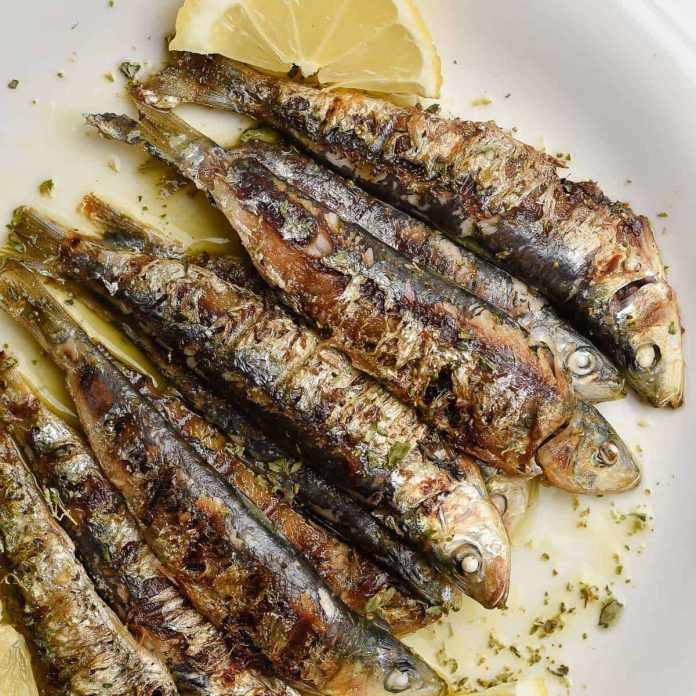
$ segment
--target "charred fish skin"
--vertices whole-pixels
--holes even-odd
[[[192,412],[174,394],[157,394],[158,405],[167,418],[215,469],[227,478],[268,516],[271,522],[314,566],[333,591],[355,612],[364,615],[370,612],[369,606],[379,604],[378,613],[395,633],[406,633],[423,626],[428,616],[423,603],[410,594],[405,594],[391,577],[366,561],[323,528],[311,524],[288,502],[281,497],[285,494],[290,501],[299,496],[302,485],[310,485],[316,476],[297,476],[290,471],[301,465],[296,460],[288,459],[283,451],[269,443],[259,442],[260,434],[252,441],[253,427],[249,425],[231,441],[209,422]],[[416,597],[427,592],[423,586],[428,580],[433,586],[425,599],[434,607],[447,611],[457,606],[457,593],[432,572],[423,571],[424,577],[419,579],[419,591]],[[136,385],[143,395],[154,395],[149,379],[139,378]],[[337,493],[336,507],[340,512],[345,505],[344,497]],[[206,400],[218,401],[214,394],[206,394]],[[258,462],[254,474],[252,460]],[[420,563],[415,570],[422,570]],[[169,373],[177,370],[172,366]],[[381,605],[380,598],[386,599]]]
[[[357,613],[365,613],[367,607],[376,607],[380,596],[380,613],[392,631],[398,635],[410,632],[433,621],[439,613],[446,613],[460,606],[460,593],[390,529],[380,524],[365,508],[324,480],[272,441],[228,400],[222,399],[207,388],[183,367],[187,357],[164,349],[141,332],[128,316],[116,315],[100,303],[89,303],[110,324],[119,325],[128,338],[145,352],[165,377],[176,387],[192,407],[227,434],[232,440],[224,450],[233,449],[258,476],[268,479],[294,502],[298,501],[329,528],[336,531],[388,571],[389,576],[363,561],[360,577],[338,579],[332,569],[341,563],[327,564],[324,555],[341,558],[345,553],[336,539],[327,540],[323,545],[335,549],[329,554],[319,551],[315,545],[304,543],[296,529],[291,533],[281,530],[312,563],[335,592]],[[146,249],[169,258],[182,258],[184,251],[178,242],[153,229],[149,229],[91,193],[83,199],[79,209],[105,233],[103,240],[118,249]],[[249,288],[266,287],[252,269],[234,257],[208,257],[204,255],[189,261],[207,267],[228,282],[240,283]],[[261,495],[257,485],[249,484],[242,470],[235,484],[262,509],[280,510],[284,504],[258,500],[254,493]],[[175,426],[189,428],[196,415],[182,416],[182,403],[176,402],[170,415],[177,414]],[[206,452],[213,467],[231,471],[224,454]],[[415,597],[392,584],[388,587],[384,584],[393,573],[414,593]],[[206,441],[219,441],[219,437],[209,432]],[[317,537],[316,532],[309,530],[308,537]],[[50,222],[44,219],[42,225],[49,226]],[[381,601],[389,595],[389,602]],[[304,522],[298,526],[308,528]]]
[[[270,696],[283,693],[271,688],[254,671],[230,659],[230,649],[216,629],[188,604],[148,546],[130,514],[122,497],[105,477],[81,435],[42,404],[22,376],[14,371],[5,371],[0,377],[0,418],[21,444],[31,463],[34,474],[59,508],[63,526],[72,538],[100,594],[139,641],[164,660],[175,679],[180,694],[202,696]]]
[[[279,513],[281,523],[292,521],[290,534],[281,525],[281,530],[312,563],[329,585],[351,609],[361,614],[378,605],[379,613],[395,635],[405,634],[430,623],[440,614],[459,608],[460,593],[433,569],[425,560],[353,499],[327,482],[273,442],[228,400],[221,399],[183,368],[187,357],[174,351],[167,352],[144,334],[124,315],[117,316],[100,303],[90,303],[112,325],[119,325],[128,338],[145,352],[158,369],[183,396],[192,408],[224,432],[232,440],[225,446],[220,445],[220,433],[215,434],[193,414],[186,415],[180,401],[169,398],[168,418],[184,434],[198,421],[197,429],[207,432],[207,436],[188,440],[217,443],[216,452],[202,451],[217,471],[237,471],[236,485],[277,524],[268,509]],[[116,248],[145,250],[170,258],[183,258],[184,250],[176,241],[162,236],[159,230],[149,229],[91,193],[83,199],[79,209],[105,233],[101,240]],[[319,544],[316,530],[289,511],[280,513],[285,505],[275,498],[259,500],[259,485],[249,481],[242,467],[251,469],[294,505],[298,502],[330,529],[335,530],[388,572],[382,572],[356,555],[352,563],[340,563],[349,550],[331,536]],[[205,255],[190,258],[190,263],[208,268],[227,281],[250,288],[265,287],[253,270],[234,257],[209,257]],[[395,575],[415,594],[407,593],[388,579]],[[243,459],[243,465],[227,462],[231,451]],[[297,529],[304,529],[312,543],[306,543]],[[336,576],[335,568],[345,569],[343,577]],[[360,565],[359,578],[355,576],[355,563]]]
[[[540,444],[549,439],[568,419],[574,402],[566,379],[543,348],[533,350],[525,333],[473,296],[425,271],[405,268],[405,258],[355,225],[345,224],[335,214],[290,190],[254,161],[235,160],[224,178],[213,182],[213,198],[235,228],[258,271],[292,308],[315,324],[329,342],[350,356],[355,366],[376,378],[469,454],[522,475]]]
[[[426,219],[447,234],[540,290],[557,308],[580,325],[625,371],[629,383],[654,406],[678,406],[682,403],[684,367],[680,317],[674,291],[669,285],[649,222],[624,204],[609,201],[593,182],[575,183],[557,176],[559,161],[512,138],[491,122],[481,123],[446,119],[417,108],[401,107],[374,96],[347,91],[325,92],[286,80],[261,75],[249,67],[220,57],[174,54],[172,64],[149,82],[143,94],[150,104],[169,109],[184,100],[245,113],[266,121],[295,139],[313,154],[397,206]]]
[[[534,340],[546,345],[559,359],[570,375],[575,392],[579,398],[596,404],[625,397],[624,381],[616,367],[590,342],[560,317],[542,295],[501,269],[463,247],[421,221],[371,196],[352,182],[343,178],[296,151],[257,141],[240,146],[239,153],[256,159],[273,174],[338,215],[342,220],[358,225],[423,268],[438,274],[457,284],[502,311],[526,330]]]
[[[195,598],[196,604],[217,626],[239,630],[264,654],[271,671],[310,690],[331,696],[352,691],[357,694],[442,694],[445,683],[419,658],[381,628],[354,618],[284,540],[276,536],[258,511],[219,477],[172,429],[149,400],[142,398],[120,370],[103,356],[84,333],[31,274],[13,262],[0,275],[3,308],[25,325],[67,374],[67,384],[92,447],[113,484],[122,492],[148,543],[168,569]]]
[[[504,366],[498,365],[503,374],[499,380],[484,379],[489,370],[482,376],[476,373],[475,378],[491,385],[490,395],[476,395],[483,407],[481,413],[474,413],[473,422],[483,426],[491,420],[485,414],[495,412],[496,428],[483,428],[484,432],[505,426],[522,430],[524,437],[503,438],[497,448],[501,458],[495,462],[517,475],[521,473],[531,476],[541,473],[538,463],[543,463],[547,481],[571,491],[597,495],[628,490],[636,485],[640,476],[638,467],[627,447],[599,412],[591,408],[576,406],[571,410],[570,392],[565,381],[554,381],[555,373],[548,364],[548,379],[539,380],[544,386],[550,383],[557,390],[550,389],[547,396],[553,405],[546,412],[546,418],[536,419],[534,412],[529,413],[529,404],[525,405],[520,386],[529,386],[535,380],[522,380],[522,385],[510,385],[511,378],[508,360]],[[318,241],[307,244],[308,256],[323,254],[335,241],[358,253],[353,265],[363,264],[362,272],[373,273],[384,263],[393,265],[379,278],[381,285],[372,296],[362,292],[355,297],[350,297],[353,312],[338,313],[337,322],[342,322],[358,309],[363,311],[362,319],[339,334],[343,339],[340,348],[350,350],[344,338],[356,335],[362,340],[361,348],[363,358],[365,345],[370,338],[364,328],[373,326],[379,317],[385,317],[384,307],[368,305],[370,300],[400,291],[399,302],[392,301],[389,310],[415,299],[414,283],[421,282],[418,288],[420,294],[430,299],[430,304],[418,308],[418,320],[422,318],[424,308],[434,310],[437,317],[443,309],[450,308],[451,316],[446,315],[448,320],[459,317],[459,305],[463,305],[479,321],[481,314],[485,316],[481,325],[472,325],[473,330],[487,337],[493,323],[484,319],[489,316],[477,303],[473,305],[458,293],[458,289],[431,275],[425,276],[417,267],[401,285],[395,281],[402,278],[402,258],[392,258],[396,253],[387,245],[380,245],[373,237],[369,245],[355,242],[363,237],[351,227],[349,234],[340,235],[341,221],[332,213],[327,214],[322,229],[317,219],[320,206],[310,201],[308,211],[296,206],[296,210],[302,212],[288,226],[286,219],[292,208],[271,183],[271,191],[254,191],[254,211],[265,211],[271,229],[281,225],[295,236],[309,229]],[[162,160],[176,167],[202,189],[209,191],[211,186],[219,207],[231,214],[231,206],[239,196],[230,195],[227,178],[233,177],[235,168],[243,165],[244,160],[225,152],[173,114],[144,107],[146,113],[138,124],[129,119],[110,115],[90,117],[90,121],[109,137],[138,145]],[[315,294],[323,297],[337,291],[329,272],[345,272],[351,268],[344,263],[342,268],[323,269],[323,275],[315,267],[308,275],[309,281],[316,284],[317,278],[329,278],[328,285]],[[447,371],[448,366],[444,360],[440,371],[450,379],[436,394],[435,404],[447,403],[448,392],[462,374],[453,370]],[[478,470],[472,460],[460,459],[458,463],[466,477],[473,481],[480,479]],[[523,355],[528,346],[520,343],[522,334],[513,332],[511,356]],[[470,442],[464,442],[469,450],[489,461],[496,458],[484,449],[475,449]],[[505,410],[521,401],[523,407],[521,417],[512,415],[505,419]],[[379,340],[373,342],[375,348],[384,335],[389,335],[392,328],[387,324],[378,330]],[[541,443],[541,431],[548,433],[545,441],[535,452],[531,432]],[[260,243],[249,244],[247,239],[247,245],[251,252],[263,255]],[[287,277],[268,278],[282,288],[288,282]],[[501,317],[501,325],[493,328],[497,340],[505,328],[505,322]],[[500,389],[513,391],[513,399],[500,399]],[[604,454],[610,448],[616,455],[610,464],[606,464]],[[573,426],[553,431],[554,422],[559,429],[563,422],[562,414]],[[457,403],[451,403],[445,413],[458,415]],[[288,264],[289,254],[285,252],[276,272]],[[449,346],[452,361],[460,357],[457,347]],[[419,381],[415,379],[402,379],[402,383],[415,388]],[[459,390],[466,392],[466,381],[460,379]],[[317,310],[314,300],[310,295],[309,303],[311,310]],[[378,367],[369,362],[366,372]],[[302,276],[295,263],[295,277]],[[466,334],[467,338],[476,339],[476,333]],[[487,340],[486,349],[497,341]],[[340,249],[336,255],[345,254],[346,249]],[[436,424],[440,427],[449,425],[441,421]],[[537,393],[536,397],[537,404],[543,395]],[[527,449],[526,462],[521,454]],[[595,437],[587,437],[586,433],[596,433]],[[590,448],[593,441],[597,446],[594,451]],[[458,341],[460,328],[455,325]],[[432,340],[433,347],[438,347],[437,340]],[[543,368],[543,358],[536,365]],[[454,333],[450,324],[450,341]],[[517,387],[521,394],[516,394],[513,386]],[[226,170],[226,179],[219,174]],[[605,436],[603,442],[598,439],[599,435]],[[320,240],[318,232],[321,228],[323,232]],[[490,357],[494,359],[497,354],[493,351]],[[483,430],[474,428],[476,435]],[[385,378],[383,368],[379,377]],[[398,342],[395,354],[400,353]],[[462,438],[455,437],[455,441],[461,442]],[[418,322],[412,321],[412,326],[416,327]],[[377,257],[380,265],[373,263]],[[578,447],[573,451],[572,442]],[[309,263],[317,260],[309,257]],[[564,406],[569,409],[563,415]],[[263,182],[269,178],[261,176]],[[364,370],[366,365],[359,363]],[[356,300],[362,301],[362,307]],[[243,237],[244,229],[240,228]],[[300,310],[306,307],[295,307]]]
[[[4,429],[0,429],[0,531],[5,557],[21,595],[24,606],[24,617],[30,627],[46,676],[47,689],[54,695],[92,696],[105,691],[123,696],[176,696],[177,690],[171,677],[160,661],[138,644],[100,598],[84,570],[75,557],[75,547],[50,512],[30,473],[23,464],[15,446]]]
[[[437,327],[419,327],[413,316],[404,321],[405,333],[422,339],[412,347],[415,357],[410,366],[411,372],[400,375],[400,380],[390,379],[378,361],[360,361],[359,368],[383,380],[407,403],[421,407],[428,420],[454,438],[455,442],[474,455],[509,468],[515,473],[532,476],[541,472],[532,460],[537,445],[548,438],[569,416],[572,403],[569,387],[565,379],[556,379],[553,363],[543,354],[539,360],[532,354],[525,335],[502,316],[467,293],[432,277],[426,280],[432,288],[421,290],[431,296],[430,305],[436,304]],[[212,194],[218,205],[231,218],[234,198],[227,193],[229,179],[243,163],[231,161],[227,153],[175,116],[149,109],[147,117],[137,123],[110,115],[89,117],[90,122],[108,136],[138,145],[163,160],[175,165],[198,186]],[[278,196],[259,190],[259,209],[278,220]],[[510,383],[519,362],[526,368],[525,357],[536,373]],[[474,463],[461,460],[465,475],[473,477],[474,485],[482,483]],[[364,330],[359,315],[348,330],[332,334],[347,337]],[[393,282],[403,276],[400,262],[395,260],[386,280]],[[394,337],[394,326],[374,326],[374,333]],[[344,342],[339,345],[356,361],[359,354]],[[301,313],[304,308],[283,292],[286,302]],[[392,345],[385,348],[380,357],[384,360],[399,347]],[[304,220],[311,230],[316,219],[306,210]],[[303,234],[302,222],[292,221],[288,226]],[[507,399],[500,393],[501,385],[509,385]],[[507,351],[503,356],[495,352],[502,342]],[[428,361],[418,354],[427,350],[433,352]],[[240,227],[239,231],[244,237],[241,220],[230,219]],[[247,249],[260,244],[246,239]],[[385,287],[377,286],[375,292],[383,295]],[[533,393],[538,381],[542,393]],[[385,312],[376,313],[374,324]],[[443,333],[449,345],[441,345]],[[384,244],[385,253],[395,253]],[[221,171],[227,172],[225,180],[219,175]],[[399,303],[387,298],[397,309]]]
[[[345,356],[322,345],[316,333],[299,325],[279,307],[269,307],[254,293],[224,282],[206,270],[180,262],[110,250],[76,236],[65,238],[59,229],[33,226],[31,235],[22,239],[28,254],[57,258],[56,269],[79,281],[99,284],[123,310],[133,312],[142,327],[187,356],[187,364],[225,397],[234,396],[243,409],[267,413],[267,422],[280,434],[296,440],[313,466],[319,466],[374,505],[381,499],[398,513],[405,535],[425,553],[445,576],[487,607],[503,605],[509,582],[509,545],[504,526],[480,479],[459,480],[450,470],[457,462],[435,431],[419,421],[415,413],[370,378],[354,370]]]

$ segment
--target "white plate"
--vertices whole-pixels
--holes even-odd
[[[635,209],[651,217],[680,302],[686,328],[696,326],[696,242],[692,234],[692,210],[696,172],[696,52],[690,32],[696,24],[688,1],[588,0],[578,3],[543,0],[512,1],[422,0],[423,11],[442,54],[445,77],[444,109],[465,118],[494,119],[506,127],[517,126],[519,138],[555,152],[572,152],[571,177],[596,179],[610,196],[631,201]],[[528,523],[516,538],[510,609],[503,614],[486,612],[469,603],[459,615],[413,638],[412,642],[436,661],[457,659],[456,675],[488,678],[504,665],[526,674],[545,671],[547,656],[570,666],[572,693],[608,696],[696,693],[693,677],[696,653],[692,630],[696,614],[690,591],[695,577],[696,463],[693,425],[696,409],[688,400],[695,388],[693,372],[688,372],[687,405],[677,412],[651,410],[633,398],[602,408],[629,444],[641,447],[646,482],[639,492],[613,500],[582,501],[580,510],[573,511],[569,497],[544,489]],[[163,209],[135,169],[140,159],[122,147],[88,135],[80,116],[83,111],[128,109],[118,92],[125,86],[116,69],[121,60],[157,59],[175,15],[178,0],[116,0],[113,8],[106,0],[34,1],[4,7],[0,46],[0,182],[2,214],[8,217],[15,204],[38,202],[61,217],[71,218],[79,196],[96,187],[135,207],[140,193],[153,214]],[[596,629],[599,603],[583,607],[576,590],[579,579],[601,586],[612,581],[627,609],[611,631]],[[0,340],[23,352],[25,366],[45,381],[51,373],[44,359],[32,368],[35,348],[6,318],[0,316]],[[612,522],[611,511],[631,512],[646,502],[655,516],[655,531],[627,539],[623,527]],[[562,632],[542,640],[528,634],[536,616],[552,616],[561,600],[576,609]],[[544,659],[532,668],[506,649],[495,659],[487,648],[490,631],[506,645],[542,645]],[[201,203],[174,198],[168,210],[177,223],[192,229]],[[200,113],[196,121],[232,137],[239,124]],[[41,199],[36,187],[47,178],[55,179],[55,199]],[[208,214],[205,229],[224,230],[219,219]],[[614,553],[619,551],[626,574],[616,577]],[[577,527],[580,512],[589,506],[588,529]],[[482,95],[493,100],[490,106],[473,107],[470,102]],[[560,680],[551,677],[553,691],[566,692]],[[14,77],[21,82],[15,91],[4,87]],[[107,166],[111,159],[121,168],[118,174]],[[115,84],[102,77],[112,70]],[[546,551],[552,560],[539,560]]]

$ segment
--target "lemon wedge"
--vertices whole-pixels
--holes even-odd
[[[413,0],[186,0],[177,17],[175,36],[169,49],[208,54],[217,53],[268,71],[286,73],[298,68],[304,77],[314,76],[322,85],[355,88],[397,94],[410,94],[427,97],[439,97],[441,83],[441,63],[428,30]]]
[[[34,679],[29,652],[24,637],[12,627],[8,625],[0,625],[0,693],[4,696],[38,696],[38,690]]]
[[[477,696],[548,696],[548,691],[543,677],[539,677],[535,679],[505,684],[480,692]]]

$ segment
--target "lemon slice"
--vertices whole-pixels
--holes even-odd
[[[207,54],[216,53],[270,71],[288,73],[295,65],[305,77],[314,75],[321,85],[356,88],[398,94],[413,94],[426,97],[439,97],[441,82],[441,63],[427,28],[413,0],[186,0],[177,17],[176,34],[169,48]]]
[[[9,625],[0,625],[0,693],[4,696],[38,696],[38,690],[34,679],[29,652],[24,637]]]
[[[542,676],[535,679],[505,684],[481,692],[476,696],[548,696],[548,692],[545,681]]]

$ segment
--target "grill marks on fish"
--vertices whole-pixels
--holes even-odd
[[[285,679],[330,696],[355,689],[356,693],[387,693],[395,680],[404,687],[399,690],[433,696],[444,692],[444,684],[428,666],[384,630],[353,617],[306,564],[294,554],[288,544],[273,533],[259,511],[233,490],[175,433],[149,400],[139,395],[124,375],[91,344],[88,338],[28,272],[16,264],[8,264],[2,277],[3,307],[26,326],[67,373],[68,386],[91,444],[112,483],[121,491],[153,550],[186,590],[197,608],[233,638],[246,639],[264,654],[269,670]],[[146,285],[154,283],[154,275],[143,274],[138,282]]]
[[[295,139],[314,154],[392,203],[432,222],[439,229],[541,290],[558,308],[598,341],[624,370],[631,384],[655,406],[678,406],[682,400],[684,364],[679,313],[648,220],[635,214],[627,205],[609,201],[593,182],[575,183],[557,176],[559,161],[512,138],[491,122],[479,123],[439,117],[421,109],[398,106],[378,97],[344,90],[325,92],[292,81],[265,76],[242,64],[219,57],[173,54],[172,64],[153,78],[140,93],[147,103],[169,109],[184,100],[242,112],[264,120]],[[627,288],[633,289],[630,302],[623,304],[615,300]]]
[[[574,401],[565,378],[544,348],[532,349],[525,333],[477,298],[427,272],[405,268],[406,261],[390,247],[286,186],[253,160],[234,159],[224,180],[215,180],[213,197],[238,232],[257,269],[291,306],[313,322],[333,344],[347,353],[359,368],[377,378],[404,401],[416,407],[426,420],[448,434],[462,449],[477,457],[522,474],[538,447],[567,421]]]
[[[476,375],[474,379],[488,386],[481,395],[466,395],[463,406],[474,404],[482,409],[470,420],[494,442],[497,428],[521,429],[527,439],[501,438],[497,443],[500,455],[496,463],[514,474],[538,475],[542,471],[551,484],[575,493],[601,494],[625,491],[636,485],[639,479],[639,470],[629,450],[598,411],[578,403],[571,409],[570,391],[564,381],[556,381],[554,385],[566,397],[551,401],[545,413],[522,412],[522,417],[529,419],[521,423],[510,417],[510,403],[500,397],[511,390],[511,379],[520,372],[525,376],[527,365],[517,366],[517,350],[522,340],[522,357],[529,347],[520,331],[513,331],[504,318],[492,312],[501,322],[484,321],[491,316],[481,302],[443,280],[416,270],[404,283],[402,272],[403,259],[397,256],[389,261],[389,255],[397,255],[391,248],[372,240],[368,249],[355,242],[356,234],[340,235],[341,230],[356,230],[350,226],[342,227],[339,217],[329,212],[322,223],[317,220],[322,206],[305,199],[308,207],[295,206],[304,213],[305,230],[295,219],[288,227],[293,239],[313,231],[317,233],[307,245],[305,263],[318,263],[313,255],[326,256],[334,240],[350,240],[358,254],[353,271],[361,264],[360,273],[371,274],[391,263],[393,269],[369,279],[376,287],[373,293],[355,295],[369,307],[356,306],[364,312],[355,330],[361,341],[364,326],[372,327],[376,319],[382,318],[382,330],[379,336],[390,335],[388,324],[384,329],[384,314],[415,304],[417,288],[421,299],[417,316],[410,315],[412,328],[428,318],[440,329],[442,319],[447,317],[450,341],[453,327],[459,333],[461,329],[456,323],[460,316],[471,317],[469,343],[476,344],[472,339],[486,340],[481,352],[475,354],[489,371],[499,369],[503,378],[496,381]],[[233,210],[237,197],[220,173],[224,171],[230,179],[239,163],[232,153],[224,151],[173,114],[142,106],[146,113],[138,123],[124,116],[106,115],[88,117],[89,121],[108,137],[138,145],[164,161],[175,166],[204,190],[212,191],[220,208]],[[262,191],[251,205],[256,212],[257,205],[266,210],[276,225],[286,219],[290,204],[275,210],[279,196]],[[444,392],[441,406],[449,417],[448,408],[456,417],[463,410],[447,399],[458,374],[441,369],[447,378],[430,398]],[[298,310],[303,310],[299,297],[288,298],[284,290],[285,280],[280,272],[286,266],[289,255],[285,253],[268,279],[278,287]],[[555,417],[558,429],[535,449],[530,446],[529,432],[550,430]],[[606,442],[618,455],[608,466],[601,459],[601,452]],[[317,270],[305,275],[311,284],[317,278],[326,278],[330,270],[345,272],[346,268],[324,269],[322,274]],[[550,380],[541,380],[541,392],[556,376],[551,365],[540,360],[537,367],[546,365]],[[479,476],[472,461],[460,460],[460,464],[472,470],[463,470],[464,476]],[[395,295],[400,299],[387,307],[383,304],[373,307],[370,303],[383,302],[385,297]],[[353,356],[375,349],[379,344],[370,345],[369,341],[357,351],[352,350]],[[485,428],[491,413],[497,417],[496,428]],[[568,425],[564,426],[561,416],[564,406],[568,408]],[[247,244],[253,254],[264,255],[256,244]],[[326,294],[337,287],[330,283],[316,294]],[[255,217],[248,231],[236,220],[242,233],[256,229]],[[489,352],[493,359],[502,354],[503,368],[487,356]],[[474,447],[478,442],[466,442],[466,447],[480,454]],[[348,256],[342,248],[334,258]],[[452,350],[451,358],[462,357],[456,350]],[[339,315],[337,322],[345,322],[345,315]],[[540,349],[541,358],[547,358],[547,352]],[[439,427],[447,427],[452,424],[439,422]],[[533,453],[537,462],[528,462]],[[375,254],[379,255],[379,264],[375,263]],[[505,336],[503,324],[510,330]]]
[[[158,394],[158,404],[169,420],[207,461],[264,512],[276,529],[286,537],[294,547],[308,559],[333,591],[355,612],[365,615],[374,604],[378,616],[382,617],[396,634],[410,632],[428,623],[436,612],[426,613],[427,605],[399,586],[392,576],[380,570],[322,527],[311,523],[283,498],[301,495],[302,486],[308,484],[308,476],[294,477],[290,470],[301,465],[296,460],[288,459],[282,451],[272,445],[255,446],[248,441],[254,434],[252,426],[245,427],[245,436],[230,440],[208,422],[188,409],[180,400],[170,394]],[[429,593],[440,601],[434,605],[445,612],[454,604],[453,590],[429,572],[422,582],[429,580],[436,587]],[[141,378],[137,385],[143,395],[152,394],[150,383]],[[252,470],[251,457],[257,462],[259,454],[269,461],[256,464],[257,474]],[[298,488],[286,487],[287,481],[297,481]],[[215,400],[215,396],[211,394],[205,397]],[[226,405],[221,404],[220,408],[227,411]],[[252,452],[245,453],[249,445]],[[269,446],[272,456],[268,459]]]
[[[310,560],[331,587],[349,607],[361,614],[377,612],[397,635],[410,632],[431,622],[442,612],[446,612],[459,607],[459,594],[449,583],[435,573],[427,562],[354,500],[319,477],[314,471],[280,448],[228,401],[216,395],[184,368],[186,356],[175,351],[167,352],[141,331],[129,317],[116,315],[102,303],[91,300],[82,295],[81,299],[111,324],[120,326],[129,339],[147,354],[160,372],[183,396],[192,408],[210,420],[202,421],[186,409],[177,397],[168,393],[166,403],[171,405],[169,419],[192,445],[200,447],[212,465],[220,471],[239,471],[237,486],[261,508],[281,509],[280,521],[290,518],[293,534],[286,533],[291,542]],[[278,502],[279,495],[297,510],[298,501],[330,528],[335,529],[354,546],[364,551],[390,572],[380,570],[337,539],[285,510],[285,502]],[[253,280],[254,276],[231,257],[225,257],[223,270],[238,279],[244,274]],[[416,595],[405,590],[395,578],[400,578]],[[150,389],[149,382],[140,380],[141,389]],[[119,243],[128,247],[131,242],[123,237]],[[252,479],[244,468],[257,473]],[[227,436],[211,427],[212,422]],[[158,401],[165,395],[157,393]]]
[[[138,644],[100,598],[75,555],[75,547],[52,515],[32,476],[21,461],[18,453],[4,428],[0,433],[0,533],[5,557],[23,601],[24,619],[30,628],[45,673],[48,693],[59,695],[67,693],[88,696],[101,689],[124,696],[175,696],[177,691],[171,677],[159,660]]]
[[[166,662],[182,694],[243,696],[252,692],[256,695],[281,693],[272,689],[238,659],[234,662],[230,656],[230,649],[216,629],[189,605],[145,541],[122,496],[106,478],[81,435],[43,406],[22,377],[14,371],[3,373],[0,389],[0,415],[28,454],[34,472],[45,490],[56,496],[64,526],[79,549],[80,555],[100,593],[138,639]]]
[[[277,177],[336,214],[344,221],[358,225],[414,262],[419,267],[441,275],[491,304],[519,323],[535,340],[548,346],[568,370],[576,393],[586,401],[597,402],[620,398],[624,395],[623,380],[615,366],[594,346],[558,316],[548,302],[538,293],[520,281],[418,220],[371,196],[350,181],[339,176],[298,152],[260,142],[251,142],[235,150],[236,155],[255,159]]]
[[[266,306],[263,300],[252,292],[224,282],[210,272],[194,266],[183,267],[179,261],[109,250],[76,236],[61,239],[59,231],[33,228],[32,251],[58,257],[59,270],[73,279],[100,284],[120,306],[134,313],[141,325],[160,340],[188,355],[187,363],[225,395],[232,394],[251,410],[263,410],[275,431],[297,441],[311,462],[371,503],[383,502],[397,512],[403,532],[465,591],[489,607],[505,602],[509,577],[508,539],[498,513],[487,497],[480,475],[472,470],[469,480],[459,480],[448,467],[457,467],[456,459],[434,431],[418,420],[416,414],[372,380],[354,370],[345,356],[323,345],[317,334],[299,325],[280,308]],[[461,571],[461,557],[473,554],[481,558],[474,573]]]

